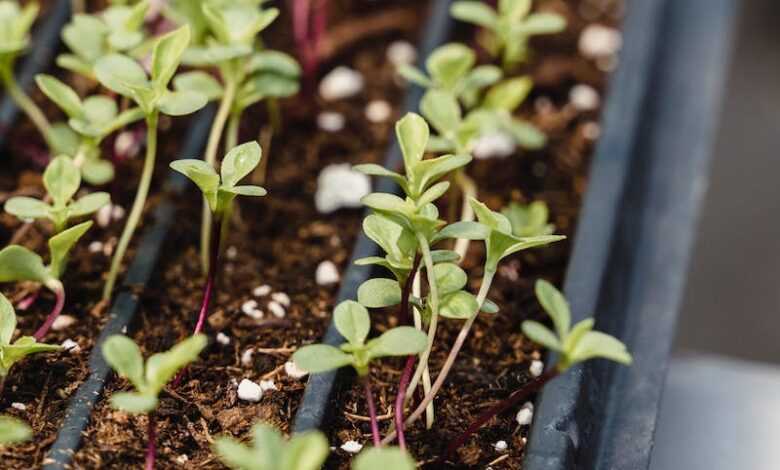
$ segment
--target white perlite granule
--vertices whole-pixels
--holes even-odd
[[[345,118],[343,114],[336,112],[326,111],[318,114],[317,119],[317,126],[322,130],[329,132],[339,132],[345,127]]]
[[[305,377],[309,373],[301,369],[292,361],[289,361],[284,364],[284,369],[286,374],[292,378],[299,379]]]
[[[342,450],[349,453],[355,454],[361,451],[363,447],[363,445],[353,440],[348,440],[350,441],[345,442],[341,447]]]
[[[387,49],[386,54],[388,61],[396,67],[403,65],[409,65],[414,63],[417,57],[417,52],[415,47],[410,42],[402,40],[398,40],[390,44]]]
[[[517,423],[521,426],[525,426],[530,425],[533,419],[534,407],[532,402],[526,402],[517,413],[516,418]]]
[[[365,107],[365,115],[368,120],[373,123],[381,123],[387,121],[390,117],[392,113],[392,108],[388,102],[383,100],[373,100]]]
[[[260,401],[263,392],[260,386],[256,383],[252,381],[247,379],[243,379],[238,386],[237,392],[238,398],[245,401],[256,402]]]
[[[327,260],[320,263],[317,268],[315,273],[316,283],[319,285],[330,285],[339,282],[340,276],[336,265],[331,261]]]
[[[364,79],[361,73],[355,70],[345,66],[338,66],[326,75],[321,81],[319,85],[319,92],[322,98],[328,101],[332,101],[347,98],[354,96],[362,91],[364,86]]]
[[[580,36],[578,44],[579,49],[582,55],[592,58],[601,58],[611,56],[617,53],[622,45],[622,36],[619,30],[598,24],[591,24],[584,29]]]
[[[63,314],[58,316],[51,325],[51,329],[55,331],[60,331],[71,326],[76,323],[76,319],[72,316]]]
[[[330,213],[342,208],[355,208],[361,206],[361,199],[371,191],[370,178],[366,175],[353,170],[350,164],[333,164],[326,167],[320,172],[317,182],[317,190],[315,196],[315,203],[317,210],[321,213]]]
[[[570,90],[569,99],[572,105],[577,109],[581,111],[592,111],[597,109],[600,104],[600,96],[597,90],[590,86],[585,84],[577,84]]]
[[[510,135],[500,132],[496,132],[481,136],[475,141],[472,152],[475,158],[479,159],[502,158],[508,157],[514,153],[516,149],[516,142]]]
[[[529,367],[529,371],[531,375],[535,377],[539,377],[542,373],[544,368],[544,364],[543,362],[538,360],[533,360],[535,361],[532,361]]]

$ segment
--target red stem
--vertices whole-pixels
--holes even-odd
[[[145,470],[154,470],[157,452],[156,445],[156,423],[154,414],[150,413],[148,417],[148,436],[145,465]]]
[[[197,322],[193,334],[197,334],[202,331],[206,320],[211,299],[213,297],[220,249],[221,237],[221,218],[215,217],[212,223],[212,232],[208,272],[206,282],[203,289],[202,303],[200,308]],[[177,389],[187,370],[185,367],[177,374],[172,383],[172,387]]]
[[[476,419],[466,430],[450,443],[443,455],[444,460],[452,454],[462,445],[466,442],[471,435],[494,417],[527,398],[540,389],[549,381],[556,377],[559,373],[557,368],[553,367],[541,375],[514,392],[508,397],[502,401],[480,414]]]
[[[209,262],[209,266],[206,283],[203,290],[203,296],[197,323],[193,334],[199,334],[203,329],[204,323],[207,316],[209,307],[213,294],[219,257],[221,237],[221,222],[219,218],[215,218],[212,225],[212,237],[211,250]]]
[[[60,287],[54,291],[56,298],[56,302],[54,307],[44,322],[33,335],[36,341],[40,341],[46,334],[58,316],[59,316],[63,309],[65,301],[65,293],[64,288]]]
[[[395,403],[394,416],[399,445],[402,450],[406,450],[406,444],[404,432],[404,404],[406,391],[413,372],[416,359],[416,355],[411,355],[407,357],[405,366],[399,382]],[[411,272],[409,274],[403,287],[401,308],[399,314],[399,321],[402,325],[410,323],[409,306],[411,293],[415,276],[420,264],[421,258],[418,253],[414,260]]]
[[[38,287],[34,292],[17,303],[16,309],[18,310],[25,311],[31,307],[35,303],[38,298],[40,294],[40,290]]]
[[[369,377],[365,377],[364,382],[365,396],[369,412],[372,433],[373,441],[375,447],[382,447],[376,410]]]

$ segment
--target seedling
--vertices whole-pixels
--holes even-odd
[[[94,213],[104,206],[110,203],[110,195],[105,192],[94,192],[75,200],[74,196],[78,192],[81,182],[81,174],[74,161],[65,156],[59,156],[50,162],[43,174],[43,183],[48,195],[42,200],[24,196],[12,197],[4,205],[5,211],[24,221],[38,219],[50,220],[54,226],[54,234],[60,233],[67,228],[71,220],[86,216]]]
[[[232,469],[239,470],[319,470],[324,463],[330,451],[328,443],[324,435],[316,430],[295,435],[287,442],[275,428],[266,424],[255,424],[252,429],[253,438],[251,445],[245,445],[230,437],[220,437],[215,440],[213,449],[223,463]]]
[[[479,310],[495,311],[495,306],[485,301],[499,259],[517,251],[554,242],[563,237],[520,238],[512,236],[509,221],[473,200],[472,207],[476,208],[479,217],[483,217],[505,232],[492,236],[488,227],[476,222],[464,222],[444,227],[433,202],[447,191],[450,182],[435,182],[469,162],[472,158],[466,154],[448,155],[432,159],[422,159],[428,143],[429,131],[427,123],[419,115],[409,114],[398,123],[396,129],[405,164],[405,176],[385,169],[377,165],[359,165],[355,168],[367,174],[390,177],[405,191],[406,199],[390,194],[374,193],[365,197],[363,202],[380,215],[366,221],[366,233],[389,253],[385,258],[372,258],[358,262],[385,265],[393,271],[399,281],[371,279],[359,289],[359,300],[371,306],[384,306],[395,305],[408,295],[400,285],[405,276],[409,276],[415,253],[419,250],[426,272],[429,293],[425,299],[411,299],[428,325],[427,347],[420,357],[418,366],[406,389],[400,388],[401,403],[405,402],[415,389],[425,371],[437,329],[439,315],[455,319],[465,319],[469,329]],[[463,289],[467,282],[465,273],[451,261],[459,260],[457,254],[447,251],[436,252],[442,259],[435,260],[430,245],[448,238],[458,238],[487,240],[489,255],[481,290],[476,297]],[[404,448],[402,423],[396,422],[399,433],[399,444]],[[428,409],[428,425],[432,425],[433,413]],[[426,389],[427,397],[437,392]],[[447,372],[446,368],[440,376],[442,382]],[[400,382],[409,380],[405,372]]]
[[[406,65],[399,67],[398,73],[407,80],[427,89],[445,91],[455,96],[468,109],[475,107],[479,100],[479,95],[485,88],[494,84],[501,80],[503,73],[501,69],[493,65],[476,65],[476,55],[470,47],[460,43],[449,43],[438,48],[432,52],[426,61],[425,67],[427,74],[414,66]]]
[[[124,5],[117,2],[100,13],[92,15],[79,12],[73,16],[72,20],[63,28],[62,39],[72,53],[60,54],[57,58],[57,65],[94,80],[97,79],[95,69],[96,63],[102,58],[114,53],[131,53],[142,45],[146,37],[143,28],[144,19],[149,7],[149,0],[144,0],[133,6]]]
[[[270,99],[272,121],[278,121],[274,99],[295,95],[299,88],[300,67],[293,58],[281,52],[268,50],[256,51],[257,36],[280,14],[277,8],[261,9],[257,6],[262,2],[254,0],[228,2],[211,0],[198,6],[198,2],[174,2],[170,10],[175,19],[189,23],[197,32],[196,40],[184,55],[184,63],[193,66],[215,68],[219,71],[222,83],[203,71],[196,71],[181,75],[175,82],[176,90],[194,90],[206,95],[211,100],[220,100],[220,105],[210,131],[204,160],[212,167],[216,166],[217,150],[226,125],[225,148],[230,149],[237,145],[240,120],[245,109],[263,99]],[[210,211],[204,203],[201,231],[201,261],[204,272],[208,272],[211,229]],[[279,122],[274,122],[274,129],[279,129]]]
[[[134,101],[144,113],[147,129],[146,153],[142,172],[135,198],[124,229],[114,254],[103,294],[104,299],[110,298],[126,251],[142,215],[152,178],[157,150],[157,126],[160,113],[175,116],[191,114],[206,105],[207,97],[195,91],[189,90],[170,91],[168,86],[180,64],[181,58],[190,41],[190,30],[188,26],[184,26],[161,37],[154,46],[151,58],[151,77],[149,77],[139,63],[126,55],[111,54],[98,59],[94,67],[95,75],[102,85],[111,90]]]
[[[553,13],[531,13],[533,0],[499,0],[497,10],[483,2],[482,1],[456,1],[451,8],[451,15],[457,19],[483,27],[483,34],[479,36],[479,43],[494,57],[501,56],[504,69],[511,69],[528,59],[529,53],[529,40],[534,36],[559,33],[566,28],[566,20],[560,15]]]
[[[267,193],[265,189],[259,186],[237,184],[257,167],[262,157],[262,150],[258,143],[253,141],[233,148],[222,161],[220,174],[216,173],[212,166],[203,160],[193,159],[184,159],[175,161],[170,164],[171,168],[183,174],[194,182],[202,192],[213,219],[211,230],[213,234],[207,278],[203,293],[203,299],[194,333],[201,333],[206,318],[214,288],[220,250],[220,243],[228,228],[234,199],[238,195],[260,197]]]
[[[12,343],[11,340],[14,334],[17,323],[15,312],[11,304],[6,297],[0,294],[0,394],[2,391],[4,382],[14,364],[18,362],[27,356],[38,353],[56,351],[62,348],[57,345],[52,345],[40,343],[34,337],[26,336],[21,337]],[[0,443],[4,442],[2,435],[3,421],[0,421]]]
[[[44,286],[55,294],[56,298],[55,305],[43,323],[32,337],[39,342],[45,335],[64,307],[66,292],[61,280],[66,268],[70,251],[77,242],[92,225],[92,221],[87,221],[65,230],[50,238],[48,242],[50,254],[50,263],[47,267],[39,255],[22,246],[16,245],[10,245],[0,251],[0,283],[27,281],[36,282]]]
[[[549,209],[546,203],[542,201],[535,201],[528,204],[521,204],[514,202],[502,209],[501,213],[509,220],[512,227],[512,232],[515,236],[522,237],[529,237],[554,234],[555,226],[549,222]]]
[[[14,75],[16,59],[29,47],[30,40],[29,32],[37,16],[39,9],[38,3],[34,1],[28,2],[21,9],[17,0],[0,0],[0,79],[7,93],[25,113],[43,137],[49,147],[53,148],[50,135],[51,125],[41,109],[36,105],[19,85]]]
[[[426,335],[412,326],[402,326],[390,329],[376,338],[366,341],[370,330],[370,319],[367,309],[357,302],[348,300],[339,304],[334,311],[334,322],[338,331],[347,341],[339,347],[323,344],[309,345],[300,349],[293,355],[293,359],[300,368],[312,373],[317,373],[349,366],[354,368],[363,381],[371,422],[372,433],[375,446],[381,445],[375,405],[368,375],[370,363],[376,359],[389,356],[406,356],[420,353],[426,348],[427,340]]]
[[[128,337],[121,335],[113,335],[103,343],[102,354],[108,364],[121,376],[129,380],[136,391],[114,393],[110,400],[111,407],[132,414],[148,414],[148,438],[145,469],[150,470],[154,468],[156,457],[156,428],[154,412],[158,405],[158,395],[175,374],[196,359],[207,344],[207,338],[203,335],[194,335],[174,346],[166,352],[154,354],[144,363],[140,348]]]
[[[327,12],[328,4],[327,0],[292,0],[292,23],[294,36],[299,58],[303,64],[304,74],[309,84],[314,80],[319,63],[319,48],[325,34],[327,26]]]
[[[7,445],[19,443],[27,441],[31,439],[33,434],[31,427],[21,420],[10,416],[0,416],[0,445]]]
[[[467,440],[476,431],[495,416],[524,400],[540,389],[548,382],[578,364],[590,359],[603,358],[625,365],[632,364],[632,357],[622,342],[610,335],[593,330],[594,322],[593,318],[584,319],[572,327],[571,320],[570,307],[564,296],[548,281],[538,280],[535,286],[535,293],[539,302],[552,320],[555,332],[537,321],[529,320],[523,322],[522,329],[525,335],[535,342],[559,354],[558,362],[541,375],[514,392],[506,399],[485,411],[457,438],[450,443],[444,455],[449,456]]]
[[[145,114],[139,106],[120,112],[114,99],[103,95],[94,95],[82,100],[71,87],[52,76],[44,74],[36,75],[36,81],[41,91],[63,110],[68,117],[67,123],[54,123],[54,134],[58,149],[73,157],[74,164],[81,170],[82,176],[88,183],[96,185],[106,184],[114,178],[114,169],[111,162],[100,157],[100,144],[109,135],[126,126],[144,118]]]

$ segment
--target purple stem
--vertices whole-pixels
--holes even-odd
[[[541,375],[514,392],[507,398],[480,414],[476,419],[466,430],[450,443],[443,455],[443,459],[447,458],[466,442],[471,435],[494,417],[520,402],[526,399],[532,394],[539,390],[549,381],[558,376],[559,372],[557,368],[553,367]]]
[[[156,443],[156,423],[154,414],[150,413],[148,417],[148,436],[145,465],[145,470],[154,470],[157,452]]]
[[[219,217],[215,217],[212,226],[212,239],[208,273],[206,283],[203,290],[203,295],[202,302],[194,334],[200,333],[203,329],[204,323],[207,316],[209,307],[214,290],[220,249],[221,235],[221,222]]]
[[[206,282],[203,289],[202,303],[200,308],[197,322],[193,334],[197,334],[202,331],[208,314],[208,311],[214,292],[221,239],[221,217],[215,217],[212,222],[212,232],[210,252],[209,263]],[[177,388],[181,382],[187,370],[185,367],[177,374],[172,383],[172,388]]]
[[[406,444],[404,432],[404,404],[406,391],[413,372],[416,359],[416,355],[410,355],[407,358],[403,372],[401,376],[396,397],[394,414],[399,446],[402,450],[406,450]],[[402,325],[410,323],[409,306],[409,302],[415,276],[420,264],[421,258],[419,254],[415,257],[412,268],[403,287],[401,308],[399,314],[399,321]]]
[[[395,424],[397,433],[398,443],[401,450],[406,450],[406,444],[404,432],[404,405],[406,389],[407,388],[413,372],[416,361],[416,356],[412,355],[407,357],[406,363],[399,384],[399,386],[395,402]]]
[[[40,289],[37,290],[17,303],[17,310],[25,311],[31,307],[35,303],[38,298],[40,294]]]
[[[63,309],[65,300],[65,293],[64,288],[60,286],[54,292],[56,296],[56,302],[54,307],[44,322],[33,335],[36,341],[40,341],[46,334],[58,316],[59,316]]]
[[[365,396],[369,412],[372,433],[373,441],[375,447],[382,447],[376,410],[369,377],[365,377],[364,382]]]

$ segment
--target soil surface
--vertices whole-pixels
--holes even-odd
[[[225,247],[217,289],[206,331],[212,340],[221,332],[230,342],[213,341],[179,387],[163,392],[158,413],[158,468],[222,468],[209,448],[215,436],[225,433],[244,438],[253,423],[261,419],[288,431],[307,380],[288,377],[283,366],[297,347],[317,341],[327,326],[339,286],[318,286],[314,277],[319,262],[330,260],[344,273],[361,220],[361,210],[342,210],[324,216],[313,208],[317,175],[327,164],[381,162],[404,94],[385,55],[387,44],[401,37],[415,43],[425,14],[418,2],[398,0],[367,8],[364,0],[332,1],[335,36],[328,39],[328,62],[322,65],[321,75],[340,63],[356,68],[366,77],[366,88],[358,97],[327,104],[310,95],[281,102],[283,129],[268,142],[268,119],[263,106],[249,111],[242,124],[240,142],[260,138],[268,163],[267,198],[240,201]],[[604,92],[606,69],[577,55],[577,38],[586,20],[614,24],[615,15],[587,13],[586,5],[605,3],[604,12],[614,12],[614,2],[553,0],[545,6],[566,14],[571,26],[565,34],[535,42],[536,55],[528,69],[538,84],[521,113],[549,134],[549,146],[540,152],[525,152],[506,159],[473,162],[468,171],[480,186],[480,199],[496,210],[510,201],[546,200],[559,233],[572,236],[585,187],[589,157],[597,133],[598,111],[578,112],[567,102],[571,86],[584,82]],[[502,307],[498,315],[478,321],[447,383],[437,399],[437,425],[430,432],[415,424],[406,435],[419,462],[430,462],[478,413],[529,380],[528,364],[543,353],[520,334],[521,321],[542,316],[532,294],[533,281],[540,277],[561,283],[571,245],[566,242],[506,259],[489,296]],[[113,249],[125,219],[120,219],[105,227],[95,226],[78,246],[65,279],[69,295],[64,313],[77,318],[74,325],[47,335],[47,342],[77,341],[81,351],[34,356],[13,369],[0,400],[0,412],[26,419],[35,429],[36,441],[0,450],[0,460],[11,468],[37,468],[55,437],[70,396],[87,376],[87,358],[106,319],[106,306],[98,301]],[[131,334],[148,357],[187,337],[194,327],[204,279],[197,259],[201,201],[193,185],[182,195],[175,195],[177,219],[152,282],[141,292],[142,306]],[[143,462],[147,419],[113,411],[103,399],[96,407],[82,447],[75,457],[74,468],[139,468]],[[0,180],[0,202],[16,194],[41,196],[40,170],[47,164],[42,144],[29,124],[22,119],[12,135]],[[511,412],[488,425],[459,452],[465,467],[519,468],[528,427],[518,428]],[[338,447],[349,439],[370,442],[361,389],[346,387],[334,400],[333,454],[326,468],[347,468],[348,455]],[[168,162],[177,157],[188,119],[166,120],[161,125],[161,148],[154,186],[159,189],[169,173]],[[371,373],[380,414],[390,413],[402,364],[389,360]],[[129,209],[140,168],[143,155],[119,161],[117,181],[108,188],[116,204]],[[54,299],[46,293],[26,312],[19,312],[19,331],[30,335],[52,307]],[[267,391],[258,404],[237,400],[236,384],[243,379],[273,380],[276,390]],[[381,31],[369,40],[349,37],[350,28],[337,28],[370,15],[384,15]],[[430,363],[436,373],[459,327],[458,322],[444,322]],[[346,116],[346,128],[337,134],[319,131],[314,120],[320,110],[337,111]],[[377,98],[389,101],[395,112],[386,123],[371,124],[364,117],[366,103]],[[292,51],[285,11],[266,36],[273,47]],[[475,292],[478,288],[483,254],[480,245],[474,243],[465,263]],[[49,228],[36,223],[22,243],[43,253]],[[4,213],[0,215],[0,244],[5,245],[21,223]],[[285,294],[291,301],[281,319],[268,309],[274,295]],[[26,297],[35,287],[2,285],[2,292],[16,301]],[[254,299],[264,316],[258,320],[241,313],[243,303]],[[62,116],[38,91],[32,95],[51,117]],[[126,380],[114,379],[106,386],[106,394],[130,388]],[[52,71],[82,91],[92,87],[66,73]],[[500,454],[492,446],[498,439],[508,442],[508,451]],[[392,325],[393,317],[376,322],[377,333]],[[147,212],[164,196],[153,189]],[[271,293],[257,297],[252,290],[265,284]],[[94,241],[104,245],[96,253]],[[248,361],[245,352],[255,350]]]

